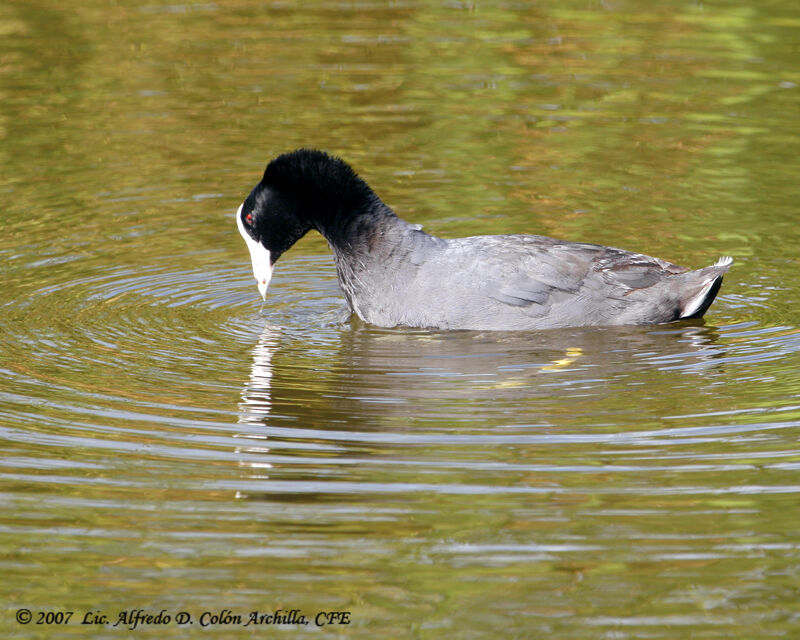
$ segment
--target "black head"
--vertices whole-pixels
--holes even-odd
[[[347,216],[367,206],[377,198],[367,184],[342,160],[317,150],[300,149],[277,157],[268,164],[263,177],[247,197],[237,213],[237,225],[250,250],[254,272],[263,296],[272,273],[272,267],[279,257],[308,231],[314,227],[330,240]]]
[[[301,217],[297,200],[290,197],[268,185],[263,180],[255,186],[242,205],[238,215],[241,225],[248,236],[260,244],[271,253],[271,265],[311,228],[309,221]]]

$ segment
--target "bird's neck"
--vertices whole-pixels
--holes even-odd
[[[364,200],[351,206],[319,211],[310,221],[312,226],[322,234],[337,254],[360,256],[374,252],[382,244],[390,240],[391,232],[399,225],[405,224],[388,206],[384,204],[376,194],[372,193],[365,196]]]

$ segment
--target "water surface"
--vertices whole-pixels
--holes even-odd
[[[78,624],[89,610],[116,620],[120,610],[190,612],[195,625],[144,626],[162,638],[199,630],[201,613],[301,610],[312,622],[255,630],[295,638],[317,632],[351,638],[751,638],[792,637],[799,632],[800,333],[797,216],[800,92],[797,3],[591,2],[396,3],[272,2],[108,4],[91,0],[69,8],[49,2],[11,2],[0,8],[0,222],[0,332],[0,373],[2,633],[4,637],[120,637],[121,627]],[[272,156],[299,146],[322,147],[345,157],[399,214],[442,236],[529,232],[620,246],[699,268],[728,253],[737,260],[706,319],[667,326],[509,333],[377,329],[346,318],[327,246],[319,236],[305,238],[278,263],[266,305],[260,301],[232,215]],[[15,612],[75,611],[65,625],[18,624]],[[350,625],[318,628],[312,620],[319,611],[350,611]],[[204,633],[221,638],[254,630],[214,623]]]

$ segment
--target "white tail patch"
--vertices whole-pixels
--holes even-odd
[[[715,277],[705,284],[701,290],[691,299],[685,305],[680,317],[683,318],[689,317],[696,313],[701,308],[705,301],[709,291],[716,281],[718,277]]]
[[[729,266],[734,262],[733,258],[729,256],[723,256],[718,259],[716,263],[711,266],[717,267],[721,267],[720,266],[724,267]]]

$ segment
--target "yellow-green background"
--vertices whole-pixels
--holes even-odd
[[[792,638],[799,633],[800,362],[797,215],[800,168],[800,10],[796,2],[581,1],[551,2],[133,2],[12,0],[0,4],[0,572],[3,637],[121,637],[127,630],[76,623],[90,609],[114,618],[123,609],[206,611],[349,610],[348,627],[206,628],[205,636],[396,638]],[[272,156],[299,146],[321,147],[345,157],[397,213],[440,235],[530,232],[621,246],[699,268],[728,253],[737,260],[704,324],[515,335],[382,330],[342,321],[342,302],[324,240],[309,236],[282,258],[263,308],[232,215]],[[17,609],[77,612],[68,626],[19,625],[13,615]],[[197,625],[137,630],[164,638],[197,634]]]

